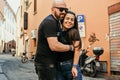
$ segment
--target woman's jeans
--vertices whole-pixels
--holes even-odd
[[[81,71],[79,65],[77,68],[78,72],[78,76],[77,77],[73,79],[71,69],[72,71],[72,62],[73,64],[72,60],[67,60],[69,61],[59,62],[58,61],[57,68],[57,80],[82,80],[82,76]]]

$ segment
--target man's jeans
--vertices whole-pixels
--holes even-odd
[[[54,65],[53,64],[49,64],[45,65],[38,63],[35,62],[35,69],[38,76],[38,79],[41,80],[56,80],[56,69]]]
[[[57,80],[82,80],[82,76],[81,71],[79,66],[77,67],[78,71],[78,76],[77,77],[73,79],[71,70],[72,68],[72,60],[67,60],[69,61],[60,62],[58,63],[57,68]]]

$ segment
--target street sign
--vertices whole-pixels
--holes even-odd
[[[84,22],[84,15],[77,15],[77,18],[78,22]]]
[[[84,15],[77,15],[78,27],[80,35],[80,37],[85,37],[85,22]]]

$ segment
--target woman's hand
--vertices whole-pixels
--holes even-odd
[[[73,65],[72,70],[72,74],[73,78],[77,77],[78,75],[77,67],[74,67]]]

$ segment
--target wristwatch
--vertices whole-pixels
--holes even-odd
[[[69,45],[69,46],[70,51],[74,51],[72,50],[74,49],[72,45]]]

